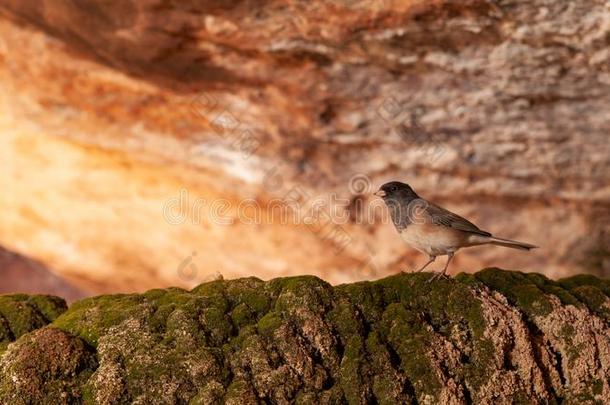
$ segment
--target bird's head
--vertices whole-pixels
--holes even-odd
[[[386,202],[390,200],[400,201],[404,201],[408,202],[418,197],[414,190],[407,184],[397,181],[393,181],[383,184],[378,191],[374,194],[384,199]]]

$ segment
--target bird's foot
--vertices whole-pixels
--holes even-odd
[[[401,271],[404,274],[414,274],[422,272],[421,269],[413,270],[415,269],[405,269]]]
[[[418,272],[418,271],[410,269],[405,269],[401,270],[401,273],[404,274],[410,274]]]
[[[436,280],[442,278],[447,279],[450,277],[444,272],[433,272],[434,275],[427,280],[428,284],[429,283]]]

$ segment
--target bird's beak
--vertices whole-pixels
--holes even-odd
[[[378,190],[378,191],[374,193],[374,195],[380,197],[384,197],[386,194],[387,193],[383,190]]]

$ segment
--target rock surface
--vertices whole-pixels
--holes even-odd
[[[2,280],[0,284],[0,294],[15,293],[38,294],[48,294],[60,296],[70,302],[91,295],[74,287],[53,273],[42,264],[38,262],[6,250],[0,246],[0,279]]]
[[[121,1],[8,0],[0,3],[0,187],[11,192],[0,201],[0,242],[12,250],[37,258],[81,285],[98,291],[137,290],[175,284],[191,287],[220,273],[229,278],[254,274],[262,278],[310,272],[334,283],[378,277],[417,265],[423,259],[405,247],[387,222],[360,220],[371,202],[364,194],[390,178],[408,181],[423,195],[454,210],[494,233],[543,246],[528,256],[499,248],[466,250],[455,258],[458,270],[498,264],[521,269],[544,268],[549,276],[566,276],[575,270],[607,276],[610,268],[610,119],[610,12],[607,1],[436,1],[356,0],[311,2]],[[344,198],[336,215],[325,214],[309,227],[301,221],[255,221],[238,209],[240,200],[255,201],[263,218],[270,216],[270,202],[294,193],[294,187],[308,195],[300,211],[307,212],[316,196]],[[180,196],[183,189],[189,197],[169,221],[163,209]],[[221,221],[211,203],[221,197],[229,205]],[[183,262],[193,261],[185,275]]]
[[[25,334],[47,325],[54,320],[62,313],[66,311],[67,307],[66,302],[61,298],[52,296],[17,294],[0,295],[0,352],[3,352],[8,344]]]
[[[176,288],[150,290],[143,294],[98,296],[77,302],[59,316],[46,310],[47,327],[33,321],[27,332],[4,349],[0,358],[0,403],[106,404],[127,403],[166,404],[319,403],[323,404],[488,403],[609,403],[610,391],[610,282],[590,276],[575,276],[555,282],[539,274],[487,269],[471,275],[465,274],[429,283],[430,274],[402,274],[375,281],[334,286],[311,276],[274,279],[266,282],[253,278],[208,282],[188,291]],[[19,309],[7,310],[2,302],[25,302],[23,297],[2,296],[0,309],[7,319]]]

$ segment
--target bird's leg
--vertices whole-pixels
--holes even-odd
[[[443,269],[441,274],[444,276],[446,275],[446,272],[450,263],[453,258],[454,254],[454,252],[449,252],[448,255],[448,259]]]
[[[446,276],[446,272],[451,261],[454,255],[454,252],[449,252],[448,255],[448,259],[442,271],[441,272],[436,274],[427,281],[430,282],[440,277],[444,277]]]
[[[429,261],[425,263],[422,267],[415,271],[416,272],[420,272],[424,270],[428,265],[435,261],[436,257],[437,256],[429,255]]]

